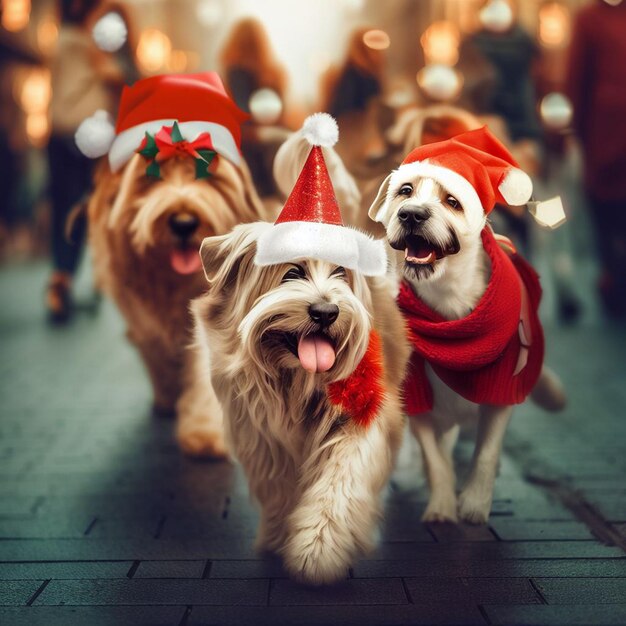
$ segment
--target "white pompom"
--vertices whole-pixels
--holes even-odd
[[[93,115],[82,122],[75,133],[75,142],[79,150],[86,156],[90,158],[98,158],[107,154],[115,138],[115,130],[110,117],[106,111],[102,110],[98,110]]]
[[[518,168],[512,167],[508,171],[499,186],[499,190],[503,198],[509,205],[516,206],[520,206],[526,204],[531,198],[533,190],[533,186],[531,178],[524,172]]]
[[[114,52],[120,49],[126,41],[128,32],[126,25],[121,17],[118,13],[112,12],[105,15],[97,21],[92,31],[93,38],[97,46],[102,50],[108,52]]]
[[[339,134],[338,126],[336,121],[332,116],[327,113],[320,112],[307,117],[302,128],[302,134],[312,146],[332,147],[337,143]]]

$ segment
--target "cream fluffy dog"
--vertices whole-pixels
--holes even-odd
[[[409,351],[402,320],[385,277],[367,277],[325,261],[309,259],[260,267],[254,262],[259,237],[275,226],[262,222],[237,226],[231,234],[204,239],[201,255],[209,285],[207,294],[193,303],[196,331],[196,391],[190,389],[188,394],[198,396],[213,387],[223,408],[226,438],[248,477],[251,494],[262,509],[256,547],[281,554],[287,570],[296,578],[311,584],[329,583],[345,577],[353,558],[371,547],[380,513],[380,494],[392,470],[404,427],[399,389]],[[333,383],[349,378],[370,350],[372,330],[380,337],[383,374],[381,403],[368,425],[359,421],[346,406],[331,401]],[[377,385],[375,378],[364,376],[365,386]]]
[[[161,179],[146,177],[146,161],[137,153],[119,172],[113,173],[107,163],[102,163],[96,178],[95,188],[89,203],[89,238],[92,249],[97,283],[116,302],[126,321],[128,337],[138,349],[151,379],[154,395],[154,407],[157,412],[173,412],[182,391],[188,383],[189,374],[186,370],[187,346],[191,340],[191,320],[188,309],[190,300],[204,292],[205,282],[197,250],[204,237],[227,232],[237,223],[259,219],[264,213],[245,163],[236,166],[225,158],[219,158],[209,178],[196,179],[194,160],[187,157],[174,157],[161,164]],[[221,425],[210,403],[200,406],[186,399],[178,407],[178,440],[184,451],[191,455],[225,455]]]
[[[471,178],[482,166],[476,151],[505,148],[496,146],[486,130],[482,129],[462,136],[466,145],[442,141],[443,148],[423,147],[414,151],[400,168],[387,177],[370,209],[370,216],[385,226],[389,245],[402,253],[398,259],[409,300],[414,297],[429,309],[428,333],[433,326],[432,320],[467,320],[482,301],[495,270],[482,241],[493,241],[488,233],[483,234],[487,220],[485,214],[493,207],[479,201],[491,197],[487,178],[476,177],[486,187],[477,192],[463,174]],[[429,359],[425,358],[425,384],[433,392],[430,410],[409,416],[411,429],[421,446],[431,493],[423,519],[428,522],[464,520],[475,523],[485,523],[489,516],[502,441],[512,412],[512,405],[472,402],[444,382]],[[522,289],[521,304],[513,314],[511,341],[518,341],[511,367],[512,377],[522,376],[528,369],[534,345],[544,354],[540,328],[535,327],[535,337],[530,337],[529,308]],[[452,452],[461,424],[478,424],[475,452],[468,479],[457,500]],[[531,397],[544,407],[555,411],[565,404],[565,396],[558,379],[545,366],[539,376],[540,360],[537,371],[538,378]],[[520,171],[503,161],[498,174],[512,170],[525,187],[522,194],[530,195],[527,181]],[[460,373],[452,372],[450,378],[462,381],[468,374],[461,363],[453,363],[452,369],[459,366]],[[503,181],[496,192],[510,195],[510,190]],[[497,261],[499,267],[509,262]],[[477,391],[471,388],[467,396]],[[498,167],[489,161],[495,171]]]

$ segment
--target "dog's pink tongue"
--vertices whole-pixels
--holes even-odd
[[[185,275],[195,273],[201,269],[201,260],[198,251],[194,249],[176,249],[171,252],[170,259],[171,266],[177,273]]]
[[[318,373],[327,371],[333,366],[336,357],[334,347],[328,338],[319,334],[311,334],[300,338],[298,346],[298,357],[304,369],[313,373]]]

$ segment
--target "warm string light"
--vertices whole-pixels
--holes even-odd
[[[26,115],[26,131],[29,141],[34,145],[39,147],[45,144],[50,128],[48,116],[48,109],[52,93],[50,73],[48,69],[38,68],[30,69],[22,83],[19,93],[19,103]]]
[[[390,47],[390,40],[389,36],[385,31],[377,29],[367,31],[363,35],[363,43],[372,50],[384,50]]]
[[[420,39],[427,65],[428,64],[440,64],[450,66],[454,66],[457,62],[459,57],[460,33],[458,28],[454,23],[446,21],[438,21],[432,23],[425,31]]]
[[[137,60],[142,69],[147,73],[154,73],[166,68],[169,64],[172,51],[171,41],[167,35],[158,29],[150,28],[142,32],[137,47]],[[183,57],[179,57],[179,63]]]
[[[28,25],[30,19],[31,5],[31,0],[2,0],[2,17],[1,19],[2,27],[8,31],[15,32],[22,30]]]
[[[559,48],[564,46],[568,42],[570,27],[570,16],[567,7],[557,2],[549,2],[541,7],[539,11],[539,38],[542,44],[549,48]]]

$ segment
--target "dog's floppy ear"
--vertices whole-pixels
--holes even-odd
[[[376,197],[369,209],[368,215],[372,220],[383,223],[382,215],[379,217],[380,212],[387,200],[387,193],[391,179],[392,174],[389,174],[382,183],[379,189]]]
[[[208,237],[204,239],[200,247],[200,254],[206,278],[211,288],[216,287],[223,288],[233,282],[241,268],[244,257],[252,258],[255,251],[256,237],[253,228],[255,224],[243,224],[235,227],[230,233],[224,235]]]

